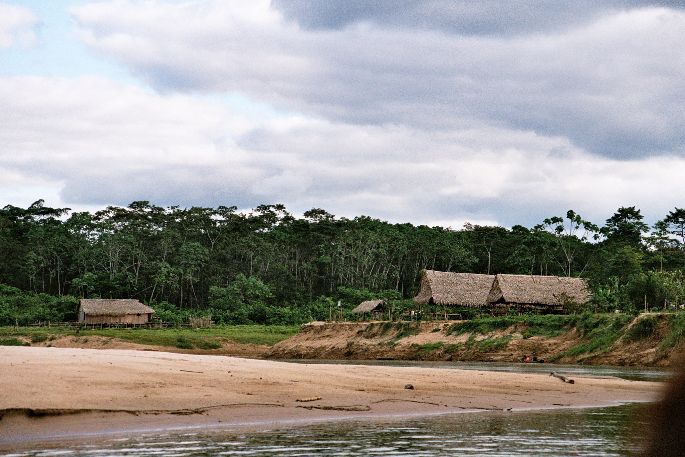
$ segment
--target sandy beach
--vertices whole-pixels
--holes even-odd
[[[26,442],[143,430],[156,430],[190,427],[244,427],[265,428],[326,420],[421,415],[474,411],[499,411],[612,405],[617,403],[655,401],[660,395],[661,383],[619,380],[615,378],[573,377],[573,385],[545,375],[430,368],[291,363],[230,357],[197,355],[145,351],[28,347],[0,347],[0,449]]]

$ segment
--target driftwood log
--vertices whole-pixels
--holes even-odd
[[[565,383],[574,384],[575,381],[573,379],[569,379],[566,377],[562,375],[560,375],[554,372],[551,372],[550,375],[551,376],[556,378],[560,380]]]

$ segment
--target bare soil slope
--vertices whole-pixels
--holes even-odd
[[[591,330],[582,330],[573,326],[548,335],[533,335],[524,323],[484,332],[458,330],[459,323],[435,323],[431,322],[413,323],[389,322],[339,323],[314,322],[303,326],[298,334],[273,346],[265,355],[270,358],[291,359],[367,359],[520,362],[525,355],[551,362],[614,365],[651,366],[670,366],[679,352],[679,348],[664,348],[662,344],[669,330],[667,321],[658,316],[647,317],[655,322],[646,334],[642,334],[633,329],[645,317],[641,316],[619,328],[616,324],[606,323],[606,328],[599,326]]]

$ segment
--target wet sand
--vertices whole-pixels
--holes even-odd
[[[23,443],[128,432],[210,427],[263,429],[326,420],[441,414],[474,411],[496,411],[603,406],[628,402],[658,401],[662,384],[653,382],[629,381],[612,378],[573,377],[574,384],[565,383],[547,374],[526,374],[430,368],[319,364],[302,364],[228,357],[141,351],[27,347],[0,347],[0,450],[15,447]]]

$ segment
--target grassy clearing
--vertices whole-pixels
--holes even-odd
[[[246,344],[259,344],[272,345],[293,335],[299,330],[299,326],[289,326],[235,325],[233,326],[218,326],[202,329],[173,328],[157,329],[122,329],[118,328],[100,329],[83,329],[78,332],[74,329],[64,328],[24,327],[0,327],[0,339],[9,339],[23,336],[28,337],[35,343],[49,341],[62,336],[76,336],[80,338],[86,338],[90,336],[99,336],[123,340],[134,343],[156,346],[176,347],[186,349],[219,349],[223,342],[229,341]]]

